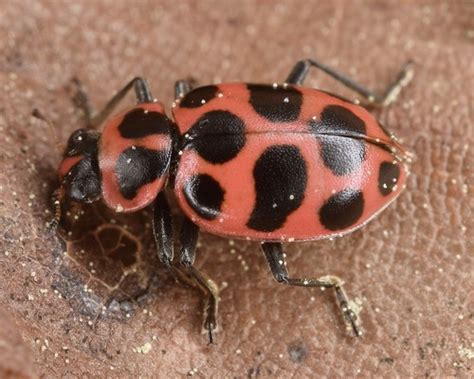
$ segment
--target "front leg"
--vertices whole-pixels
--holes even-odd
[[[342,286],[343,282],[340,278],[330,275],[323,276],[317,279],[309,278],[297,279],[289,278],[289,274],[286,268],[286,261],[281,243],[263,243],[262,246],[263,251],[272,273],[276,281],[283,284],[294,286],[310,287],[329,288],[334,288],[335,290],[337,302],[343,314],[345,320],[350,326],[357,337],[363,334],[359,328],[359,321],[355,312],[351,308],[349,300]]]
[[[110,115],[120,102],[133,87],[138,103],[150,103],[155,102],[148,84],[146,80],[140,77],[135,77],[116,93],[108,102],[100,112],[96,113],[93,110],[86,92],[81,83],[77,78],[72,79],[76,89],[76,93],[74,97],[74,100],[79,107],[83,110],[87,120],[87,128],[97,129]]]
[[[218,312],[219,292],[218,287],[214,281],[201,271],[194,267],[197,241],[199,232],[199,228],[189,219],[185,218],[182,225],[180,239],[181,245],[180,258],[180,262],[186,272],[207,295],[204,307],[204,317],[203,332],[208,333],[209,343],[213,343],[213,333],[218,332],[217,316]]]

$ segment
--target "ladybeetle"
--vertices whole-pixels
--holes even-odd
[[[111,99],[102,112],[90,118],[88,128],[75,131],[69,139],[59,173],[61,185],[55,193],[56,214],[53,227],[60,222],[62,200],[66,197],[77,202],[92,202],[102,198],[108,206],[119,212],[135,212],[153,203],[153,230],[160,260],[175,273],[189,277],[207,293],[204,322],[204,329],[211,343],[217,327],[218,288],[214,282],[193,266],[199,230],[226,237],[260,241],[266,258],[275,279],[283,284],[307,287],[334,288],[344,319],[357,336],[361,334],[358,319],[342,287],[343,281],[337,277],[329,275],[314,279],[309,278],[295,279],[288,276],[282,242],[315,240],[344,235],[362,227],[396,198],[404,188],[408,172],[406,150],[363,107],[326,92],[301,86],[311,66],[317,67],[367,99],[370,104],[387,106],[414,75],[411,61],[403,67],[397,78],[382,96],[377,95],[330,68],[314,60],[308,59],[297,63],[284,83],[269,85],[239,83],[210,85],[193,89],[188,81],[182,79],[175,84],[175,100],[172,107],[174,122],[166,116],[163,105],[154,99],[146,81],[136,77]],[[164,190],[166,186],[172,187],[184,217],[179,238],[181,246],[178,265],[174,263],[172,220]],[[108,117],[115,106],[133,86],[139,103],[105,122],[102,134],[95,131]],[[87,115],[91,114],[85,93],[78,87]]]

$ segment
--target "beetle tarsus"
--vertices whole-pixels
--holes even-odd
[[[214,326],[210,323],[207,323],[206,327],[208,336],[208,345],[210,345],[214,344],[213,327]]]
[[[357,315],[351,307],[348,297],[342,287],[344,280],[332,275],[327,275],[317,278],[290,278],[286,265],[286,260],[281,243],[267,242],[262,244],[262,248],[274,278],[280,283],[287,285],[305,287],[318,287],[322,289],[329,288],[334,288],[336,293],[337,302],[343,314],[345,322],[350,325],[356,336],[361,336],[362,334],[358,326],[359,323]]]
[[[336,295],[338,302],[338,304],[343,314],[345,321],[352,329],[356,337],[362,336],[362,333],[359,327],[359,321],[357,315],[351,307],[349,301],[345,292],[341,286],[335,286]]]

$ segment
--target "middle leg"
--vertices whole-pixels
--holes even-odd
[[[166,197],[161,191],[154,203],[153,233],[155,238],[159,260],[170,270],[174,277],[184,283],[192,285],[197,285],[207,296],[204,308],[204,321],[203,330],[208,335],[209,343],[213,343],[213,333],[218,331],[217,318],[217,314],[219,297],[219,289],[213,280],[196,268],[194,266],[196,248],[199,230],[199,228],[187,218],[183,221],[180,237],[181,246],[180,257],[181,268],[174,263],[172,223],[171,212]]]
[[[216,283],[209,277],[198,269],[194,267],[195,256],[199,229],[192,221],[185,217],[181,228],[180,243],[181,241],[180,262],[186,271],[199,286],[207,295],[204,307],[204,315],[203,332],[208,334],[209,343],[213,344],[213,333],[218,331],[217,317],[219,297],[219,289]]]
[[[310,287],[329,288],[334,288],[338,305],[342,312],[345,320],[351,327],[356,336],[363,335],[359,327],[359,322],[356,313],[351,309],[348,297],[342,287],[343,281],[338,277],[330,275],[323,276],[317,279],[311,278],[306,278],[298,279],[290,278],[287,270],[285,257],[281,243],[272,243],[268,242],[262,244],[263,251],[272,273],[276,281],[283,284],[294,286]]]

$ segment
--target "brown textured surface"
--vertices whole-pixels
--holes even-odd
[[[18,329],[20,329],[24,332],[30,332],[28,325],[23,325],[20,327],[12,320],[4,309],[0,309],[0,323],[2,326],[0,329],[0,378],[32,378],[36,377],[35,371],[33,366],[33,362],[31,350],[26,345],[20,334]]]
[[[0,303],[16,322],[24,342],[12,333],[1,333],[2,343],[23,345],[32,351],[37,374],[46,377],[151,377],[155,375],[215,377],[318,376],[345,377],[472,376],[474,348],[473,243],[473,154],[467,150],[472,143],[474,69],[473,64],[473,6],[461,1],[444,4],[434,2],[362,1],[223,2],[189,1],[138,2],[133,8],[128,1],[66,2],[2,1],[0,13],[0,273]],[[388,210],[362,230],[339,240],[288,246],[289,267],[294,274],[318,275],[330,272],[346,278],[348,292],[362,301],[365,336],[355,341],[346,335],[329,293],[282,287],[273,282],[257,244],[236,241],[232,247],[227,240],[201,235],[198,262],[219,284],[228,283],[222,292],[221,327],[217,345],[208,347],[200,333],[200,293],[174,284],[161,268],[154,270],[155,261],[146,236],[143,250],[132,242],[145,215],[128,218],[130,235],[105,223],[109,238],[104,252],[91,236],[82,243],[87,253],[70,246],[67,255],[60,239],[46,232],[48,197],[55,183],[54,169],[59,159],[45,125],[29,116],[35,106],[55,121],[62,141],[81,124],[81,113],[71,104],[69,86],[72,76],[81,78],[96,105],[103,104],[126,80],[140,73],[148,78],[158,99],[171,104],[173,80],[191,75],[203,83],[234,80],[272,82],[284,79],[296,59],[315,56],[355,77],[370,87],[383,88],[404,61],[412,57],[417,63],[417,77],[395,105],[379,113],[381,121],[400,136],[416,155],[406,192]],[[348,91],[315,71],[307,83],[353,97]],[[128,243],[132,258],[122,251],[110,252],[120,233]],[[96,319],[103,303],[112,296],[116,300]],[[0,359],[0,369],[8,369],[7,361]],[[136,302],[124,300],[129,295],[139,296]],[[128,273],[124,282],[122,266]]]

